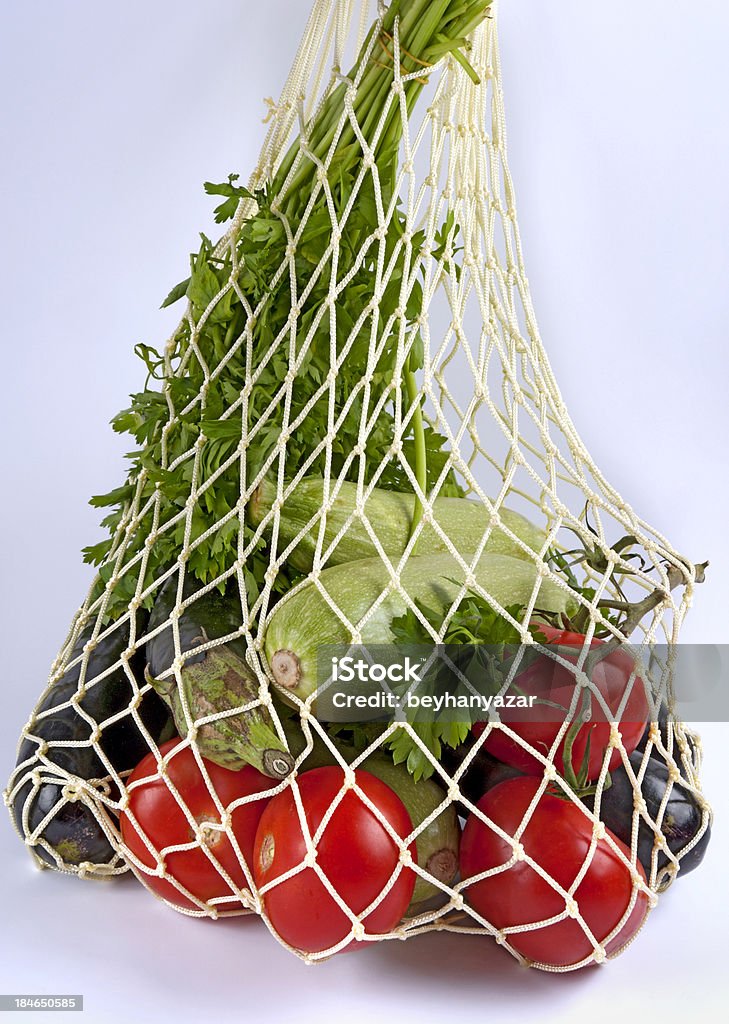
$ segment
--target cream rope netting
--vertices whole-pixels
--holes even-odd
[[[473,30],[468,45],[444,45],[437,32],[416,51],[420,28],[367,0],[317,0],[281,99],[269,105],[270,130],[248,192],[229,181],[230,229],[216,245],[205,242],[193,268],[186,315],[162,354],[142,353],[154,379],[146,403],[163,403],[153,456],[138,464],[123,488],[97,579],[55,664],[47,692],[23,733],[19,762],[5,794],[20,833],[41,864],[88,877],[111,877],[132,868],[141,879],[164,878],[189,900],[188,914],[266,913],[267,888],[258,889],[230,827],[234,810],[260,794],[223,806],[200,754],[203,733],[249,714],[266,715],[284,756],[288,747],[300,772],[316,745],[344,769],[340,799],[353,790],[365,802],[399,850],[397,865],[372,906],[356,915],[322,870],[315,854],[338,801],[310,835],[294,775],[272,780],[267,796],[292,789],[307,850],[298,870],[313,870],[352,926],[336,947],[300,956],[320,960],[356,938],[405,938],[433,929],[493,935],[517,956],[509,938],[539,927],[539,921],[499,929],[470,904],[468,880],[436,878],[411,857],[410,847],[450,805],[488,821],[462,791],[462,782],[492,734],[500,731],[543,766],[539,791],[512,838],[513,864],[525,859],[564,901],[556,920],[574,919],[590,940],[585,962],[602,960],[641,897],[653,902],[709,827],[710,813],[699,792],[700,743],[675,719],[652,725],[639,769],[624,748],[618,721],[640,679],[633,673],[597,778],[592,804],[579,800],[555,769],[556,751],[571,726],[566,718],[551,750],[537,750],[494,714],[456,769],[447,770],[411,721],[382,722],[350,763],[317,713],[318,687],[287,679],[291,653],[276,633],[284,611],[315,603],[328,623],[341,624],[343,643],[367,643],[385,608],[411,613],[438,644],[468,597],[475,594],[512,625],[526,650],[535,643],[530,628],[549,592],[552,613],[571,612],[586,635],[631,642],[636,657],[660,644],[674,646],[701,573],[643,521],[602,477],[569,418],[542,344],[529,293],[509,168],[495,11],[484,2],[431,4]],[[190,823],[189,842],[149,851],[147,864],[122,840],[117,815],[129,809],[128,772],[146,749],[158,754],[165,731],[146,709],[154,683],[174,707],[177,730],[189,744],[220,815],[219,824],[199,823],[170,779],[168,758],[157,765]],[[404,837],[361,790],[354,771],[402,734],[442,788],[442,800]],[[567,890],[551,879],[520,842],[538,800],[550,786],[559,786],[593,829],[583,868]],[[606,842],[626,866],[632,887],[624,915],[607,935],[593,936],[574,895],[599,845]],[[257,685],[252,696],[224,709],[191,703],[185,665],[238,641]],[[169,854],[200,845],[210,860],[209,830],[228,833],[245,875],[243,886],[213,859],[229,895],[202,902],[166,870]],[[599,808],[614,750],[636,793],[628,853],[607,839]],[[431,885],[431,899],[385,935],[369,935],[362,923],[408,869]],[[680,780],[702,807],[703,825],[678,858],[668,847],[661,828],[673,785]],[[179,625],[197,600],[223,591],[234,598],[238,621],[214,638],[202,630],[191,644]],[[409,583],[420,559],[437,552],[439,572],[453,585],[439,626],[427,621]],[[479,539],[466,551],[436,502],[467,495],[484,511]],[[405,535],[394,552],[375,504],[379,490],[410,494]],[[343,565],[348,577],[378,580],[371,601],[340,608],[328,574]],[[658,811],[650,817],[639,786],[650,755],[661,759],[669,779]],[[75,846],[52,841],[61,821],[98,831],[99,858],[76,856]],[[502,585],[481,570],[501,558],[521,562],[518,619]],[[110,678],[123,679],[129,699],[111,714],[95,715],[88,704]],[[157,680],[143,670],[151,641],[166,634],[172,656]],[[139,755],[121,767],[107,740],[134,734]],[[636,868],[640,825],[652,829],[652,865],[645,875]],[[316,502],[290,526],[285,515],[314,476]],[[256,254],[270,252],[275,231],[283,258],[259,280]],[[576,664],[555,655],[600,702],[601,696],[583,672],[588,645]],[[369,568],[340,556],[356,535]],[[294,708],[300,742],[295,750],[284,719]],[[168,614],[145,615],[162,591],[168,596]],[[120,642],[100,666],[92,659],[112,637]],[[134,432],[143,416],[138,405],[121,425]],[[94,767],[84,774],[73,770],[80,750]],[[79,722],[70,732],[55,724],[71,711]],[[657,672],[663,686],[671,675],[670,652]],[[524,536],[521,516],[536,524],[537,541]]]

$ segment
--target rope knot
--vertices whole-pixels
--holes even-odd
[[[276,119],[280,116],[284,108],[277,104],[272,97],[264,97],[264,103],[268,109],[266,116],[262,120],[262,124],[267,124]]]

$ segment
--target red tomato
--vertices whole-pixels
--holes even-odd
[[[317,863],[345,904],[358,916],[378,897],[399,864],[399,848],[372,811],[354,790],[348,790],[337,805],[317,845]],[[290,945],[304,952],[320,952],[337,944],[350,933],[353,924],[328,891],[313,867],[307,867],[263,894],[266,912],[274,929]],[[256,883],[260,889],[304,862],[307,848],[291,786],[273,798],[263,814],[256,836],[253,865]],[[344,773],[339,767],[322,767],[302,773],[297,782],[309,832],[313,836],[344,785]],[[368,934],[384,934],[400,923],[411,900],[415,882],[415,873],[405,866],[383,900],[362,920]],[[391,788],[364,770],[355,770],[356,784],[402,839],[412,832],[412,821],[401,800]],[[416,863],[416,850],[414,841],[408,850]]]
[[[227,872],[238,887],[247,888],[249,884],[232,843],[224,833],[210,829],[205,846],[211,858],[202,847],[164,854],[165,848],[195,841],[194,830],[165,779],[159,778],[157,757],[151,752],[137,766],[127,781],[129,791],[129,812],[121,813],[121,832],[125,843],[141,862],[151,868],[156,868],[156,860],[150,852],[132,819],[132,815],[154,850],[163,857],[168,875],[175,879],[192,894],[204,902],[232,895],[230,887],[216,867],[215,861]],[[221,819],[212,796],[191,749],[187,746],[168,761],[167,774],[193,817],[199,823],[219,824]],[[243,797],[271,789],[275,783],[248,765],[239,771],[232,771],[205,760],[205,766],[216,794],[224,808]],[[236,808],[231,814],[231,829],[250,869],[256,829],[268,799],[262,798]],[[144,880],[148,887],[179,907],[199,909],[167,879],[144,875]],[[182,742],[174,738],[159,748],[164,756]],[[218,909],[225,910],[227,904],[220,904]]]
[[[572,802],[546,792],[539,799],[520,840],[525,852],[557,883],[568,891],[589,856],[593,828],[590,819]],[[465,897],[474,909],[498,929],[534,923],[556,917],[565,911],[565,899],[524,860],[519,860],[510,868],[464,889]],[[631,872],[604,838],[600,838],[584,875],[573,896],[581,914],[599,944],[603,942],[621,920],[630,903],[634,886]],[[551,966],[574,966],[593,953],[593,945],[578,920],[570,918],[532,930],[508,935],[507,942],[528,960]],[[505,781],[488,792],[478,803],[478,808],[508,835],[514,837],[541,784],[539,780],[527,777]],[[461,842],[460,865],[464,880],[508,862],[513,856],[512,846],[472,814],[466,824]],[[619,951],[640,928],[648,910],[648,897],[639,890],[633,909],[618,933],[604,946],[607,954]],[[629,859],[631,851],[606,829],[616,845]],[[644,868],[638,863],[635,870],[645,880]]]
[[[575,775],[580,771],[589,736],[590,750],[587,778],[590,782],[599,777],[605,753],[610,743],[612,717],[617,721],[617,713],[636,664],[627,652],[617,649],[597,664],[591,673],[592,682],[602,695],[611,714],[606,716],[597,698],[591,693],[591,718],[578,731],[572,747],[572,765]],[[515,686],[527,696],[545,697],[567,709],[571,706],[575,687],[575,676],[571,671],[545,655],[516,677]],[[565,720],[559,711],[538,706],[534,709],[505,709],[501,719],[515,733],[547,757]],[[636,748],[644,732],[649,713],[643,681],[636,676],[618,726],[627,756]],[[485,741],[485,749],[498,759],[528,774],[543,775],[544,765],[501,729],[494,729]],[[548,643],[576,649],[576,657],[568,659],[576,664],[586,639],[584,635],[540,625],[539,630]],[[564,775],[564,752],[565,736],[557,747],[554,765]],[[620,750],[616,747],[609,760],[609,771],[621,764]],[[482,722],[473,727],[475,735],[480,735],[485,727]],[[602,646],[603,640],[592,639],[591,649]]]

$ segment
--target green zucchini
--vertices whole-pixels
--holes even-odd
[[[401,557],[408,543],[415,504],[415,494],[372,489],[363,509],[371,530],[357,512],[357,485],[346,481],[333,487],[334,498],[325,505],[324,482],[319,476],[302,479],[282,505],[279,528],[279,551],[295,543],[295,548],[287,556],[287,563],[305,573],[311,570],[319,541],[328,567],[375,556],[379,553],[369,530],[374,531],[383,550],[391,557]],[[501,507],[498,514],[499,521],[514,537],[492,523],[492,515],[482,502],[463,498],[441,497],[434,500],[433,511],[435,523],[458,551],[478,551],[486,531],[491,530],[484,549],[488,553],[508,555],[530,560],[530,552],[541,552],[546,540],[546,533],[519,513]],[[277,497],[277,487],[272,479],[266,477],[260,485],[248,507],[252,526],[258,526],[269,516]],[[442,535],[432,524],[425,523],[417,541],[417,555],[448,553],[448,547]]]
[[[379,557],[324,569],[316,582],[310,581],[281,601],[272,612],[265,634],[265,653],[274,679],[280,690],[305,700],[315,692],[319,683],[317,676],[318,651],[323,646],[349,645],[354,642],[373,645],[394,643],[390,627],[393,619],[404,614],[408,607],[401,593],[389,589],[392,581],[388,569]],[[402,587],[412,601],[419,600],[429,607],[446,611],[458,596],[464,571],[451,555],[413,556],[399,574]],[[538,565],[504,555],[483,554],[474,574],[475,581],[503,608],[517,605],[526,607],[530,602],[538,577]],[[555,613],[575,613],[576,604],[569,590],[546,578],[541,583],[535,608]],[[349,624],[355,629],[376,604],[375,609],[363,624],[356,639]],[[342,615],[335,612],[321,591],[325,591]]]
[[[359,767],[375,776],[387,785],[399,796],[410,816],[414,830],[420,827],[446,800],[445,791],[432,779],[415,781],[404,765],[395,765],[390,756],[377,752],[370,755]],[[455,804],[450,803],[416,837],[417,863],[441,883],[449,885],[457,875],[460,838],[460,828]],[[418,874],[412,899],[407,914],[413,917],[437,901],[446,899],[442,889]],[[313,747],[298,766],[299,771],[338,764],[334,752],[313,732]],[[294,719],[283,722],[290,751],[298,760],[305,749],[305,738]],[[330,737],[331,742],[345,763],[352,764],[358,756],[358,750]]]

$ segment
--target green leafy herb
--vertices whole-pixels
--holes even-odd
[[[350,87],[344,81],[334,89],[307,129],[306,147],[295,142],[272,182],[253,193],[239,184],[237,174],[220,184],[206,183],[206,192],[224,199],[214,213],[219,224],[232,220],[243,201],[251,204],[251,214],[219,249],[206,238],[191,259],[191,276],[172,290],[163,305],[187,298],[189,312],[163,355],[146,345],[137,349],[148,370],[147,385],[113,421],[114,429],[135,438],[126,485],[91,502],[112,510],[103,523],[111,538],[84,549],[86,560],[101,567],[93,598],[100,598],[112,577],[116,585],[105,594],[107,619],[121,615],[138,589],[145,590],[184,553],[187,570],[204,584],[240,567],[250,602],[255,602],[263,588],[272,553],[243,521],[241,495],[253,489],[257,476],[274,465],[290,475],[306,464],[309,472],[368,479],[388,459],[378,486],[400,490],[411,487],[403,458],[425,489],[439,479],[447,460],[446,439],[425,423],[418,404],[400,457],[389,454],[396,429],[397,375],[403,378],[404,407],[413,406],[414,376],[424,360],[417,322],[422,310],[422,289],[418,280],[418,255],[427,241],[424,231],[412,234],[396,199],[398,155],[404,126],[401,105],[387,101],[394,77],[393,46],[397,17],[404,74],[423,70],[444,55],[461,50],[468,35],[487,15],[491,0],[395,0],[368,36],[350,80],[359,82],[352,100],[359,131],[346,119],[339,134]],[[437,236],[434,257],[453,263],[458,226],[450,213]],[[426,82],[417,75],[404,83],[405,106],[410,113]],[[287,590],[298,576],[282,565],[273,582],[274,596]],[[378,305],[373,309],[373,285],[383,265],[390,269]],[[463,493],[451,472],[441,493]],[[374,155],[374,163],[363,177],[364,147]],[[326,189],[317,176],[328,159]],[[367,426],[364,450],[358,448],[363,422]],[[373,338],[377,341],[377,356],[368,367]],[[406,309],[400,309],[403,291],[411,296]],[[401,336],[411,352],[401,353]]]
[[[233,219],[238,208],[241,199],[250,199],[254,201],[255,197],[247,188],[235,184],[239,179],[239,174],[230,174],[227,183],[217,184],[206,182],[204,187],[207,194],[227,197],[225,201],[215,209],[215,222],[220,224]]]

